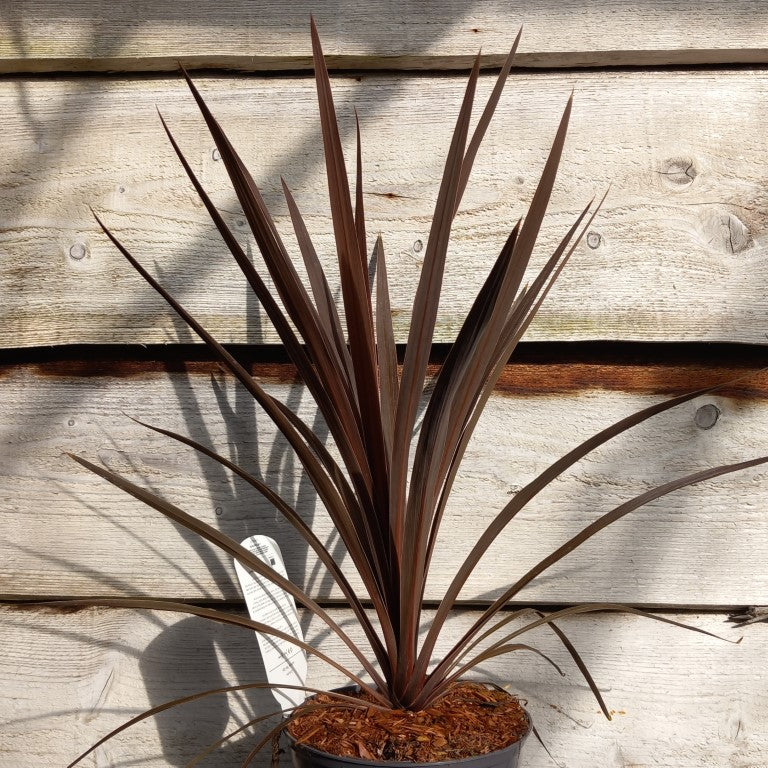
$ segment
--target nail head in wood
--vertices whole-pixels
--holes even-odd
[[[88,250],[85,244],[81,242],[76,242],[70,247],[69,252],[70,257],[75,260],[79,261],[86,257]]]
[[[700,428],[706,430],[711,429],[717,422],[721,411],[713,404],[709,403],[701,406],[696,411],[694,418],[695,424]]]
[[[595,231],[590,231],[587,235],[587,244],[590,249],[597,249],[601,245],[602,239],[601,235]]]

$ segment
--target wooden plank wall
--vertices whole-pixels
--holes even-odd
[[[235,537],[268,532],[283,544],[289,573],[346,624],[352,620],[327,579],[268,507],[229,477],[127,419],[130,414],[212,443],[272,481],[326,540],[334,535],[292,457],[269,424],[105,241],[88,210],[91,205],[221,340],[234,344],[264,385],[312,422],[314,410],[186,182],[156,118],[160,107],[202,179],[245,243],[250,242],[211,140],[175,68],[185,63],[261,184],[283,233],[290,227],[278,187],[281,173],[294,189],[327,269],[335,274],[310,60],[308,13],[315,12],[329,61],[346,147],[353,144],[353,107],[361,117],[370,229],[381,229],[390,257],[396,334],[403,341],[449,134],[472,56],[482,46],[481,97],[521,24],[526,25],[518,61],[456,220],[437,339],[448,343],[510,227],[526,207],[566,99],[576,93],[572,124],[539,258],[591,197],[612,186],[607,203],[516,357],[507,367],[468,453],[426,598],[436,601],[470,540],[513,492],[555,458],[603,426],[663,397],[746,375],[740,382],[663,415],[606,446],[554,483],[492,548],[450,626],[452,638],[520,572],[612,506],[652,486],[696,469],[768,453],[767,294],[768,10],[760,0],[713,4],[652,0],[633,3],[569,0],[398,2],[122,2],[22,0],[0,4],[0,312],[1,541],[0,546],[0,768],[63,766],[112,727],[146,707],[199,689],[258,679],[261,665],[252,635],[180,616],[93,608],[69,613],[25,605],[35,599],[146,594],[242,609],[229,561],[74,465],[64,454],[71,450],[136,477]],[[556,763],[574,768],[764,768],[768,763],[768,623],[737,630],[725,622],[731,611],[768,603],[768,470],[756,469],[677,493],[634,514],[570,557],[519,596],[524,604],[547,608],[587,601],[625,601],[742,641],[737,645],[614,614],[582,617],[567,624],[616,716],[606,723],[578,673],[544,633],[538,639],[568,671],[565,680],[531,659],[505,659],[486,670],[524,697]],[[268,705],[252,690],[145,723],[99,749],[86,766],[183,766],[193,753]],[[238,766],[254,741],[249,736],[222,749],[204,765]],[[533,739],[525,749],[525,767],[552,765]],[[339,649],[305,616],[305,632],[327,652]],[[342,680],[314,662],[310,680],[322,687]]]

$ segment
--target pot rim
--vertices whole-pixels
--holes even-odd
[[[483,758],[490,758],[494,756],[503,756],[506,752],[520,749],[532,731],[532,719],[527,709],[521,704],[528,723],[527,730],[518,740],[500,749],[485,753],[461,758],[430,762],[399,761],[380,759],[370,760],[365,758],[341,756],[298,742],[286,728],[285,733],[289,741],[289,745],[292,750],[305,752],[310,755],[338,760],[342,760],[346,763],[367,768],[374,766],[386,766],[386,768],[414,768],[422,766],[426,768],[446,768],[454,766],[468,766],[473,761]],[[330,690],[330,692],[344,693],[361,690],[358,685],[349,685]],[[489,682],[494,687],[499,688],[501,687]]]

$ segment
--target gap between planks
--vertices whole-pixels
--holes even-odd
[[[132,74],[142,76],[178,72],[181,65],[190,72],[270,75],[312,73],[314,69],[312,59],[306,56],[286,57],[221,54],[166,57],[43,58],[39,59],[13,58],[0,58],[0,76],[116,74]],[[682,68],[759,67],[768,65],[768,48],[747,49],[628,50],[616,51],[564,51],[517,54],[513,71],[547,71]],[[434,72],[448,73],[470,71],[477,57],[472,54],[447,56],[383,56],[339,55],[325,56],[328,70],[341,74],[415,72],[423,73]],[[499,70],[504,63],[504,54],[481,55],[480,70]]]
[[[20,599],[13,596],[0,594],[0,610],[7,609],[22,611],[40,611],[69,614],[93,608],[112,610],[101,606],[71,607],[54,603],[70,600],[84,601],[105,599],[98,595],[26,595]],[[622,605],[660,615],[684,614],[729,616],[742,614],[752,606],[742,603],[725,604],[689,603],[648,603],[624,601]],[[511,601],[501,609],[501,613],[514,611],[525,608],[535,611],[552,612],[583,604],[575,602]],[[244,600],[221,599],[183,599],[184,603],[195,607],[214,608],[221,611],[241,612],[245,615],[246,607]],[[466,614],[483,612],[492,601],[470,600],[456,600],[452,611]],[[334,611],[349,610],[349,602],[343,599],[326,599],[318,598],[315,602],[323,608]],[[432,599],[422,602],[422,611],[429,612],[438,608],[440,601]],[[371,601],[363,598],[360,603],[367,609],[374,609]],[[174,598],[159,597],[158,600],[179,602]],[[605,611],[592,614],[609,616],[613,612]],[[114,610],[124,610],[115,605]]]
[[[760,345],[688,343],[582,342],[521,342],[503,372],[496,387],[497,393],[513,395],[565,393],[599,389],[639,394],[677,395],[705,387],[734,382],[718,392],[725,396],[750,399],[768,396],[768,350]],[[200,343],[179,345],[69,345],[0,350],[0,380],[20,368],[29,368],[32,373],[45,378],[104,377],[128,378],[147,374],[178,372],[202,375],[222,372],[222,366],[208,348]],[[282,346],[233,344],[226,347],[255,377],[278,382],[298,381],[298,374]],[[435,375],[448,354],[451,344],[435,344],[430,355],[430,374]],[[405,345],[398,345],[398,357],[403,361]]]

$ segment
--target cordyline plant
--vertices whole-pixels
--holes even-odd
[[[517,638],[541,625],[550,627],[567,649],[608,718],[608,709],[582,659],[555,620],[596,611],[628,612],[683,626],[675,621],[616,604],[586,604],[541,614],[514,630],[501,631],[525,611],[502,611],[527,584],[604,528],[642,506],[679,488],[768,461],[767,457],[702,470],[646,491],[603,515],[518,578],[478,618],[438,662],[432,660],[436,642],[465,583],[489,547],[530,500],[586,454],[644,420],[712,390],[700,390],[653,405],[610,426],[573,449],[520,489],[480,535],[441,598],[424,639],[419,632],[425,585],[446,505],[465,450],[485,405],[507,361],[600,207],[586,206],[535,277],[526,286],[522,283],[547,208],[564,144],[572,103],[568,102],[527,213],[513,228],[430,387],[425,386],[450,233],[474,160],[504,86],[520,35],[506,60],[474,131],[469,133],[471,110],[479,73],[479,57],[474,63],[450,145],[415,296],[403,364],[399,369],[391,316],[385,256],[381,236],[374,243],[375,289],[370,283],[358,123],[355,195],[351,196],[327,70],[316,29],[312,22],[313,53],[332,219],[342,289],[344,325],[296,202],[284,181],[283,189],[310,286],[301,281],[259,189],[192,81],[183,73],[219,151],[278,295],[273,295],[198,180],[161,115],[165,131],[194,188],[267,315],[324,418],[341,459],[341,465],[309,426],[287,407],[271,396],[201,324],[150,275],[96,216],[101,227],[120,252],[202,340],[267,413],[293,449],[331,519],[364,586],[364,595],[354,590],[334,558],[297,512],[276,492],[235,463],[187,437],[151,425],[147,427],[191,447],[235,473],[272,503],[326,566],[364,630],[367,646],[357,644],[314,599],[231,538],[145,489],[78,456],[78,463],[225,551],[252,572],[276,584],[327,625],[353,655],[367,680],[312,646],[258,622],[209,608],[149,599],[67,601],[69,605],[80,603],[182,612],[263,632],[293,643],[342,672],[371,696],[374,707],[424,709],[460,678],[488,659],[519,650],[537,651]],[[270,686],[265,683],[248,683],[175,700],[135,717],[98,742],[161,710],[217,693]],[[413,438],[419,405],[428,398],[415,448]],[[365,606],[371,605],[377,621],[373,622]]]

